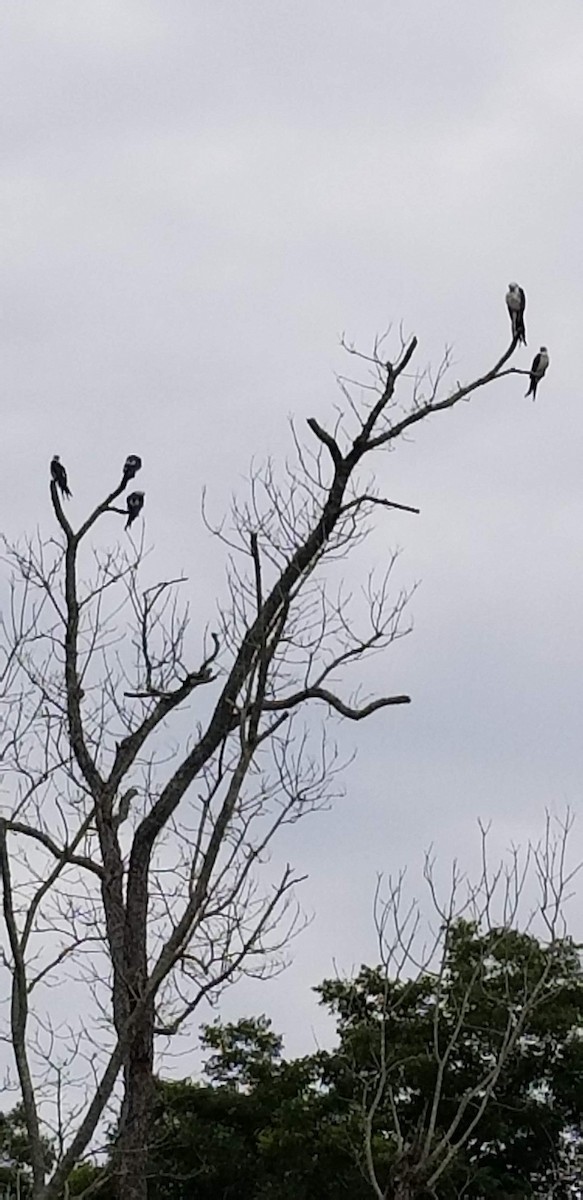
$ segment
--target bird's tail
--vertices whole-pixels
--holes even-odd
[[[63,493],[66,498],[72,498],[72,492],[66,485],[63,489]]]
[[[535,400],[538,381],[536,380],[531,380],[530,385],[528,390],[525,394],[525,399],[530,395],[532,395],[533,402]]]

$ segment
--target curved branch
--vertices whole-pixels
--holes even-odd
[[[263,707],[265,711],[278,711],[282,709],[288,709],[310,700],[320,700],[325,702],[345,717],[352,720],[360,720],[385,707],[411,703],[411,698],[406,695],[379,698],[358,709],[348,705],[333,693],[322,687],[314,686],[285,697],[280,700],[264,702]]]
[[[189,676],[175,691],[165,694],[153,689],[143,693],[124,693],[128,698],[151,699],[158,697],[157,702],[152,711],[131,734],[118,742],[114,762],[107,781],[107,789],[113,795],[147,739],[154,729],[199,686],[212,680],[213,676],[210,672],[202,678],[204,667],[199,673]]]
[[[104,874],[101,866],[86,856],[75,854],[70,846],[59,847],[48,834],[37,828],[15,821],[8,820],[6,822],[6,828],[11,831],[37,840],[58,860],[63,864],[68,863],[91,871],[101,878]],[[89,821],[83,824],[88,827]]]
[[[469,384],[458,388],[452,395],[441,401],[429,402],[407,416],[384,433],[372,439],[368,443],[367,449],[372,450],[398,437],[411,426],[433,413],[447,409],[452,407],[460,401],[465,399],[475,391],[498,378],[502,378],[509,374],[531,374],[514,367],[504,372],[502,368],[510,358],[518,346],[518,338],[513,338],[510,345],[492,369]]]
[[[93,796],[97,796],[102,783],[96,764],[89,751],[85,738],[80,706],[82,691],[78,669],[79,602],[77,595],[76,572],[76,554],[79,541],[111,499],[115,497],[122,489],[117,489],[104,505],[98,507],[76,534],[64,513],[55,480],[50,482],[50,495],[57,520],[66,537],[65,563],[65,599],[67,612],[66,617],[65,648],[65,680],[68,724],[71,744],[77,764]]]
[[[315,418],[308,418],[307,423],[309,427],[318,439],[326,446],[330,453],[335,466],[341,462],[342,457],[341,452],[336,441],[318,422]]]

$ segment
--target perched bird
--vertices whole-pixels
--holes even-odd
[[[131,454],[126,458],[123,469],[122,484],[125,487],[131,479],[133,479],[142,466],[142,459],[137,455]]]
[[[530,386],[525,396],[532,395],[533,402],[535,400],[537,388],[549,365],[549,355],[546,346],[541,346],[540,350],[535,356],[532,363],[530,374]]]
[[[139,516],[144,504],[144,491],[134,491],[127,496],[127,511],[128,517],[125,528],[128,529],[136,518]]]
[[[509,284],[508,291],[506,295],[506,302],[511,321],[513,338],[526,345],[526,339],[524,317],[526,302],[525,292],[515,281]]]
[[[59,489],[64,497],[70,498],[72,494],[68,486],[67,472],[61,463],[59,455],[54,455],[50,465],[50,470],[52,479]]]

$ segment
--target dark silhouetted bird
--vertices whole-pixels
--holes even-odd
[[[127,496],[127,511],[128,517],[125,528],[128,529],[136,518],[138,517],[144,505],[144,491],[134,491]]]
[[[124,487],[127,486],[128,482],[133,479],[142,466],[142,459],[137,455],[131,454],[126,458],[123,470],[122,483]]]
[[[72,494],[68,486],[67,472],[61,463],[58,455],[54,455],[50,465],[50,470],[52,479],[60,490],[64,497],[70,498]]]
[[[535,400],[537,388],[547,369],[550,361],[548,351],[545,346],[541,346],[539,353],[536,354],[533,360],[530,373],[530,386],[525,396],[532,395],[533,402]]]
[[[506,295],[506,302],[511,321],[513,337],[518,339],[518,341],[526,345],[526,339],[524,317],[526,302],[525,292],[517,283],[513,282],[509,284],[508,291]]]

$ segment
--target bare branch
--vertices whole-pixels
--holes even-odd
[[[315,418],[308,418],[307,423],[309,427],[315,435],[326,447],[330,452],[334,465],[337,466],[341,463],[342,456],[337,443],[333,437],[326,431],[322,427]]]
[[[366,718],[379,709],[390,706],[411,703],[410,697],[402,695],[379,698],[360,708],[355,708],[348,705],[328,690],[320,687],[312,687],[274,701],[265,700],[263,707],[265,711],[277,711],[281,709],[290,709],[310,700],[321,700],[350,720],[360,720]]]
[[[75,865],[92,872],[100,878],[104,874],[99,864],[85,856],[75,854],[70,846],[59,847],[50,836],[42,830],[17,821],[5,820],[6,829],[41,842],[60,863]]]
[[[26,1046],[28,1008],[26,970],[14,912],[12,880],[7,845],[5,820],[0,819],[0,874],[2,881],[3,911],[13,962],[11,1017],[12,1041],[17,1068],[30,1143],[30,1150],[34,1184],[37,1189],[44,1181],[45,1170],[39,1119],[34,1088]]]
[[[372,495],[364,494],[346,503],[341,510],[343,513],[362,506],[368,504],[397,509],[401,511],[410,512],[419,515],[421,509],[391,501]]]

